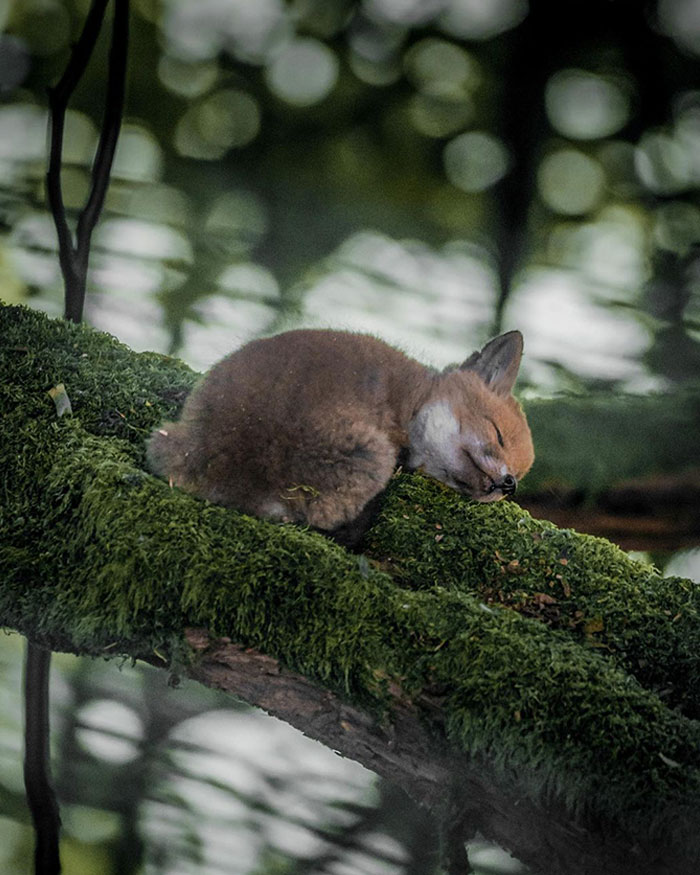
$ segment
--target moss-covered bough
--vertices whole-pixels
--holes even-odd
[[[157,423],[174,414],[196,377],[182,363],[154,354],[136,355],[109,336],[20,308],[0,307],[0,622],[56,649],[95,655],[129,653],[224,686],[206,667],[238,654],[244,674],[264,659],[271,685],[287,683],[296,698],[294,714],[257,693],[241,682],[239,693],[398,781],[429,804],[450,797],[445,809],[467,832],[477,826],[540,871],[634,873],[694,872],[700,857],[700,589],[688,580],[663,577],[606,542],[534,520],[514,502],[475,506],[420,476],[399,475],[393,480],[363,555],[352,555],[319,535],[290,526],[278,526],[195,500],[144,471],[144,438]],[[63,383],[74,414],[59,417],[48,390]],[[234,643],[192,648],[193,627]],[[328,712],[324,720],[299,711],[305,695]]]

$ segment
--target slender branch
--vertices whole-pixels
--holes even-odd
[[[61,871],[58,848],[59,842],[60,814],[51,783],[50,770],[48,697],[51,651],[28,640],[26,649],[25,672],[25,744],[24,777],[27,798],[36,834],[35,859],[35,875],[56,875]]]
[[[88,200],[78,220],[77,233],[77,253],[79,262],[87,267],[87,262],[92,232],[99,218],[103,205],[109,183],[111,170],[121,125],[125,97],[126,67],[128,48],[128,26],[129,4],[128,0],[115,0],[115,5],[109,61],[109,70],[105,110],[98,147],[92,170],[92,185]]]
[[[69,302],[81,297],[79,272],[77,266],[72,236],[67,220],[61,181],[62,154],[66,112],[68,103],[89,62],[101,28],[108,0],[94,0],[89,11],[81,34],[74,48],[63,75],[55,87],[49,90],[50,130],[50,148],[47,178],[47,196],[57,231],[59,247],[59,259],[66,289],[66,317],[79,322],[80,315],[68,316]]]
[[[52,91],[60,102],[65,106],[85,72],[101,29],[105,11],[109,0],[93,0],[87,15],[83,29],[76,43],[63,75]]]
[[[75,244],[68,224],[61,183],[61,170],[65,116],[69,100],[87,68],[101,29],[108,0],[93,0],[81,34],[74,48],[65,71],[57,85],[48,92],[51,124],[49,162],[47,176],[47,194],[58,237],[60,263],[65,285],[65,317],[75,322],[81,321],[84,304],[90,239],[102,209],[107,188],[123,112],[128,42],[129,0],[116,0],[110,52],[106,107],[97,152],[92,169],[92,184],[87,203],[79,215]]]

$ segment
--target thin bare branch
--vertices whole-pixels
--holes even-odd
[[[126,69],[128,49],[128,30],[129,0],[115,0],[114,16],[109,61],[109,70],[105,109],[98,147],[92,169],[92,187],[85,207],[79,217],[77,228],[77,253],[80,264],[84,262],[86,267],[92,233],[101,213],[109,183],[111,170],[122,120],[125,95]]]
[[[90,240],[103,206],[122,118],[124,101],[128,39],[129,0],[115,0],[115,6],[110,53],[106,105],[98,148],[92,170],[92,185],[87,204],[79,215],[75,242],[68,223],[62,189],[61,172],[65,116],[69,100],[87,68],[101,29],[108,0],[93,0],[81,34],[73,49],[65,71],[57,85],[48,92],[51,124],[50,149],[47,177],[47,194],[58,236],[59,258],[65,286],[65,317],[75,322],[80,322],[84,304]]]
[[[89,62],[101,28],[108,0],[94,0],[88,13],[82,33],[74,47],[63,75],[55,87],[49,91],[50,126],[50,147],[47,177],[47,196],[57,231],[59,247],[59,258],[66,291],[66,316],[78,322],[80,317],[68,316],[69,300],[74,314],[73,300],[80,295],[80,278],[77,266],[72,235],[68,224],[62,190],[61,175],[63,143],[67,105]]]

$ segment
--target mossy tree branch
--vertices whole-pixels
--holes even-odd
[[[441,807],[448,832],[481,830],[538,871],[691,875],[700,860],[700,591],[691,581],[663,578],[607,543],[534,520],[514,502],[475,506],[417,475],[394,478],[362,557],[350,554],[318,535],[253,519],[173,490],[143,470],[143,438],[178,407],[195,377],[183,364],[155,355],[135,355],[107,336],[20,308],[0,308],[0,466],[0,621],[55,649],[102,655],[128,653],[231,690],[397,781],[422,801]],[[59,418],[47,390],[63,382],[75,414]]]

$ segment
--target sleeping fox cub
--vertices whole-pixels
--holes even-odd
[[[523,345],[521,332],[511,331],[494,339],[460,365],[437,373],[374,337],[331,330],[298,330],[251,342],[214,366],[186,401],[179,423],[166,423],[152,434],[147,447],[151,470],[199,497],[273,520],[306,523],[349,544],[357,540],[377,497],[385,488],[399,461],[478,501],[493,501],[515,492],[517,483],[530,468],[534,457],[530,432],[523,412],[511,394],[520,363]]]

